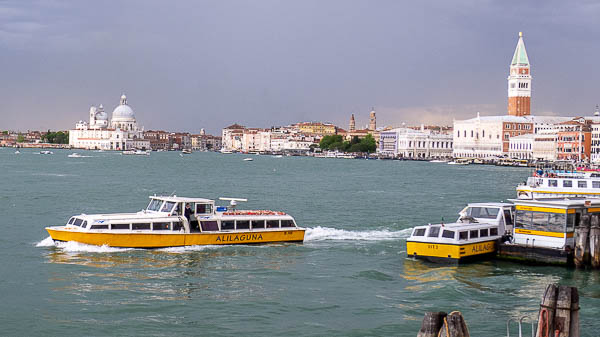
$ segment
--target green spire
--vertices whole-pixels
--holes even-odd
[[[522,32],[519,32],[519,39],[514,54],[511,64],[512,65],[522,65],[529,66],[529,62],[526,50],[524,44],[522,36],[523,36]]]

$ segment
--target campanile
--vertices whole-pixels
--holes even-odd
[[[517,116],[525,116],[531,114],[531,80],[530,65],[524,43],[522,32],[519,32],[519,38],[510,67],[510,74],[508,77],[508,115]]]

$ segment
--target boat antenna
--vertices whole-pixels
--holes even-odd
[[[176,190],[174,190],[170,195],[170,196],[174,196],[176,192]]]
[[[233,210],[237,206],[237,202],[247,202],[247,199],[241,198],[232,198],[220,197],[219,200],[230,201],[230,206]]]

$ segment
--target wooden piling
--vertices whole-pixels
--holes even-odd
[[[558,337],[569,337],[570,332],[571,312],[571,296],[572,292],[571,287],[565,286],[560,286],[558,292],[554,323],[554,332],[559,331]],[[554,333],[553,336],[557,336]]]
[[[448,314],[444,312],[426,312],[423,320],[422,325],[417,337],[437,337],[440,330],[444,323],[444,319]]]
[[[575,244],[574,259],[574,263],[577,268],[581,268],[585,267],[587,261],[589,261],[589,246],[590,216],[586,214],[581,216],[579,226],[575,230]]]
[[[461,313],[457,311],[454,311],[444,318],[444,323],[439,333],[438,337],[470,337],[470,335],[465,321]]]
[[[556,304],[557,298],[557,286],[554,284],[549,284],[547,287],[543,297],[538,318],[537,337],[554,336],[553,329],[553,324]]]
[[[580,337],[579,323],[579,299],[578,290],[576,287],[572,287],[571,290],[572,291],[571,296],[571,319],[570,330],[569,337]]]
[[[589,234],[589,245],[591,265],[593,268],[598,269],[600,268],[600,220],[599,215],[596,214],[591,216],[591,226]]]

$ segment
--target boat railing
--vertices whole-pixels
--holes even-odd
[[[531,322],[525,322],[526,323],[530,323],[531,327],[531,336],[534,337],[535,335],[535,328],[534,321],[529,319],[527,316],[521,316],[517,322],[517,320],[512,318],[507,321],[506,326],[507,332],[506,337],[510,337],[510,323],[514,321],[518,323],[518,337],[523,337],[523,324],[526,319],[527,320]]]

